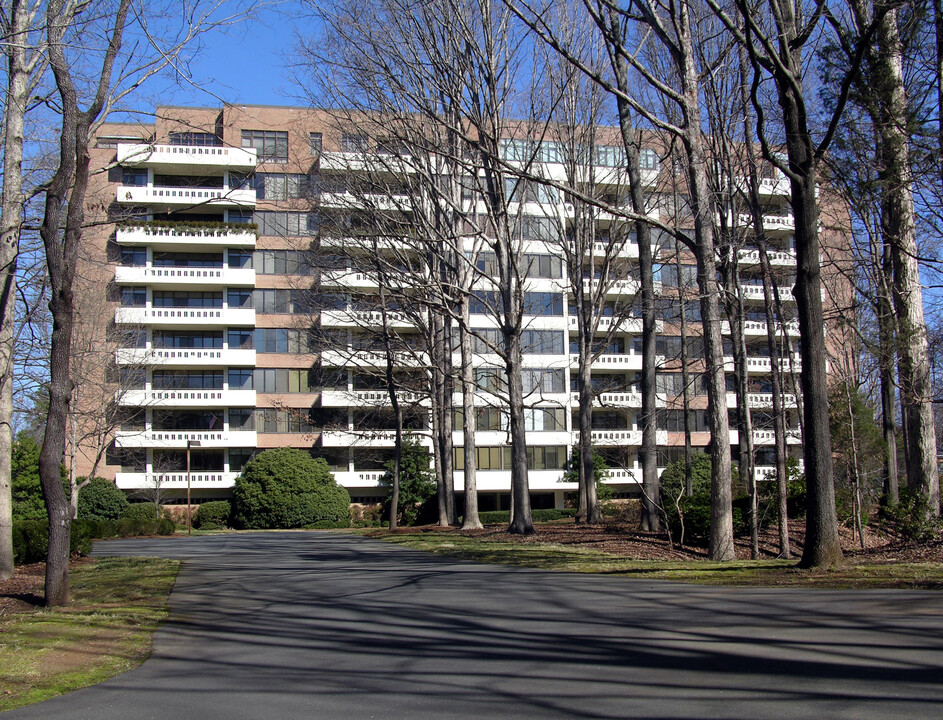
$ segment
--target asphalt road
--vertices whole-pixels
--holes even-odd
[[[96,554],[158,555],[185,559],[172,597],[173,617],[157,634],[153,656],[137,669],[99,685],[5,714],[5,718],[90,720],[207,719],[290,719],[607,718],[769,718],[848,719],[943,718],[943,594],[913,591],[813,591],[719,588],[612,577],[577,575],[459,562],[360,538],[320,533],[263,533],[98,543]]]

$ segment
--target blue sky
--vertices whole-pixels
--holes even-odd
[[[303,18],[297,0],[287,0],[258,11],[253,19],[209,33],[202,38],[202,46],[188,66],[193,83],[167,79],[155,82],[139,96],[138,108],[153,108],[154,104],[175,105],[219,106],[224,101],[237,104],[290,105],[305,104],[301,91],[291,80],[290,65],[296,57],[297,32],[311,33],[311,19]]]

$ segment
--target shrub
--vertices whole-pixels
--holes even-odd
[[[227,500],[207,502],[199,505],[194,521],[194,526],[201,529],[218,529],[226,526],[229,521],[231,510],[231,505]],[[207,527],[208,524],[216,526],[212,528]]]
[[[598,502],[602,506],[606,505],[612,500],[613,492],[612,487],[601,482],[605,479],[609,467],[604,458],[594,450],[593,455],[593,473]],[[565,464],[563,476],[559,482],[575,483],[579,482],[581,455],[579,447],[574,447],[569,460]]]
[[[120,519],[141,520],[152,520],[156,521],[158,518],[158,512],[156,507],[153,503],[147,502],[129,504],[124,510]]]
[[[40,485],[39,470],[39,461],[40,447],[33,438],[21,432],[14,443],[11,461],[11,478],[12,510],[13,518],[17,520],[45,520],[47,516],[46,508]]]
[[[14,564],[23,564],[45,561],[48,546],[48,522],[41,520],[14,521],[13,528]],[[87,555],[91,550],[92,533],[89,525],[80,521],[73,521],[70,536],[70,554]]]
[[[289,448],[265,450],[250,461],[235,482],[232,519],[234,527],[250,529],[281,528],[301,528],[323,520],[335,522],[348,520],[350,503],[347,491],[335,483],[325,460],[315,459],[303,451]]]
[[[156,529],[156,534],[164,536],[169,535],[173,535],[176,531],[176,524],[170,519],[165,517],[158,519]]]
[[[926,496],[902,490],[898,504],[886,507],[884,511],[885,516],[896,525],[898,529],[906,538],[921,543],[928,543],[940,539],[943,534],[943,519],[935,516],[930,512],[929,502]]]
[[[341,520],[335,521],[324,519],[305,526],[305,529],[341,529],[350,527],[350,523],[349,520]]]
[[[98,520],[118,520],[129,506],[126,496],[112,481],[96,477],[92,477],[87,485],[80,490],[78,501],[78,517],[83,519]],[[84,478],[79,478],[79,482],[83,482]]]
[[[510,523],[510,515],[509,511],[485,511],[479,513],[479,519],[484,524]]]
[[[399,522],[405,526],[414,525],[429,518],[430,512],[426,506],[436,493],[436,486],[430,467],[428,451],[412,439],[405,439],[402,446],[398,502]],[[393,460],[386,463],[386,473],[379,479],[380,485],[387,488],[388,493],[392,494],[393,470]],[[389,518],[390,508],[390,494],[383,503],[383,517]]]

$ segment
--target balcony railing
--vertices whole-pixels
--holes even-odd
[[[162,489],[177,488],[183,489],[187,487],[188,479],[187,473],[134,473],[118,472],[115,476],[117,488],[124,490],[141,490],[158,488]],[[200,471],[191,473],[189,480],[192,488],[223,488],[232,487],[239,472],[230,472],[214,471],[208,472]]]
[[[195,188],[137,186],[127,186],[121,185],[116,188],[116,200],[122,204],[187,206],[210,205],[218,207],[253,207],[256,202],[256,193],[254,189]]]
[[[157,365],[162,367],[213,366],[254,366],[256,362],[256,351],[252,349],[209,349],[163,348],[148,349],[144,348],[121,348],[116,351],[116,364],[121,365],[132,365],[136,366]]]
[[[257,166],[257,151],[253,148],[243,148],[208,146],[183,146],[152,144],[137,144],[119,143],[117,149],[117,164],[140,167],[179,166],[197,166],[203,168],[211,168],[236,169],[244,171],[251,171]]]
[[[256,405],[256,391],[241,389],[226,390],[220,389],[163,389],[139,390],[135,389],[117,393],[116,398],[119,405],[137,407],[251,407]]]
[[[210,268],[166,267],[136,267],[116,266],[115,271],[115,281],[120,284],[140,284],[216,286],[230,286],[253,287],[255,283],[255,270],[250,268],[232,268],[228,267]]]
[[[186,448],[188,442],[200,442],[200,448],[255,447],[257,443],[257,435],[256,431],[237,430],[144,430],[142,431],[120,431],[115,434],[115,442],[118,447],[129,448]]]
[[[138,246],[149,245],[177,245],[189,247],[196,246],[251,248],[255,246],[257,237],[255,231],[249,228],[244,229],[228,228],[201,228],[178,226],[141,226],[118,227],[116,235],[117,244]]]
[[[118,307],[115,312],[115,322],[121,324],[166,326],[171,325],[198,326],[223,326],[228,325],[255,326],[255,310],[251,308],[160,308]]]

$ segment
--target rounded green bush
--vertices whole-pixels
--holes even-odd
[[[176,526],[174,522],[168,518],[164,517],[157,521],[156,534],[161,535],[173,535],[176,531]]]
[[[87,485],[80,490],[78,501],[78,515],[79,519],[116,521],[121,517],[129,505],[128,501],[124,493],[118,489],[113,481],[93,476],[89,481]]]
[[[217,529],[224,527],[228,524],[231,513],[231,504],[227,501],[214,501],[203,503],[199,506],[194,521],[194,526],[201,529]],[[213,528],[207,526],[213,524]]]
[[[141,520],[152,520],[156,521],[158,517],[156,506],[150,502],[128,504],[121,516],[122,519]]]
[[[234,483],[232,525],[239,529],[301,528],[325,520],[335,523],[348,520],[350,500],[347,491],[336,484],[324,459],[315,459],[299,449],[281,448],[264,451],[250,461]]]

